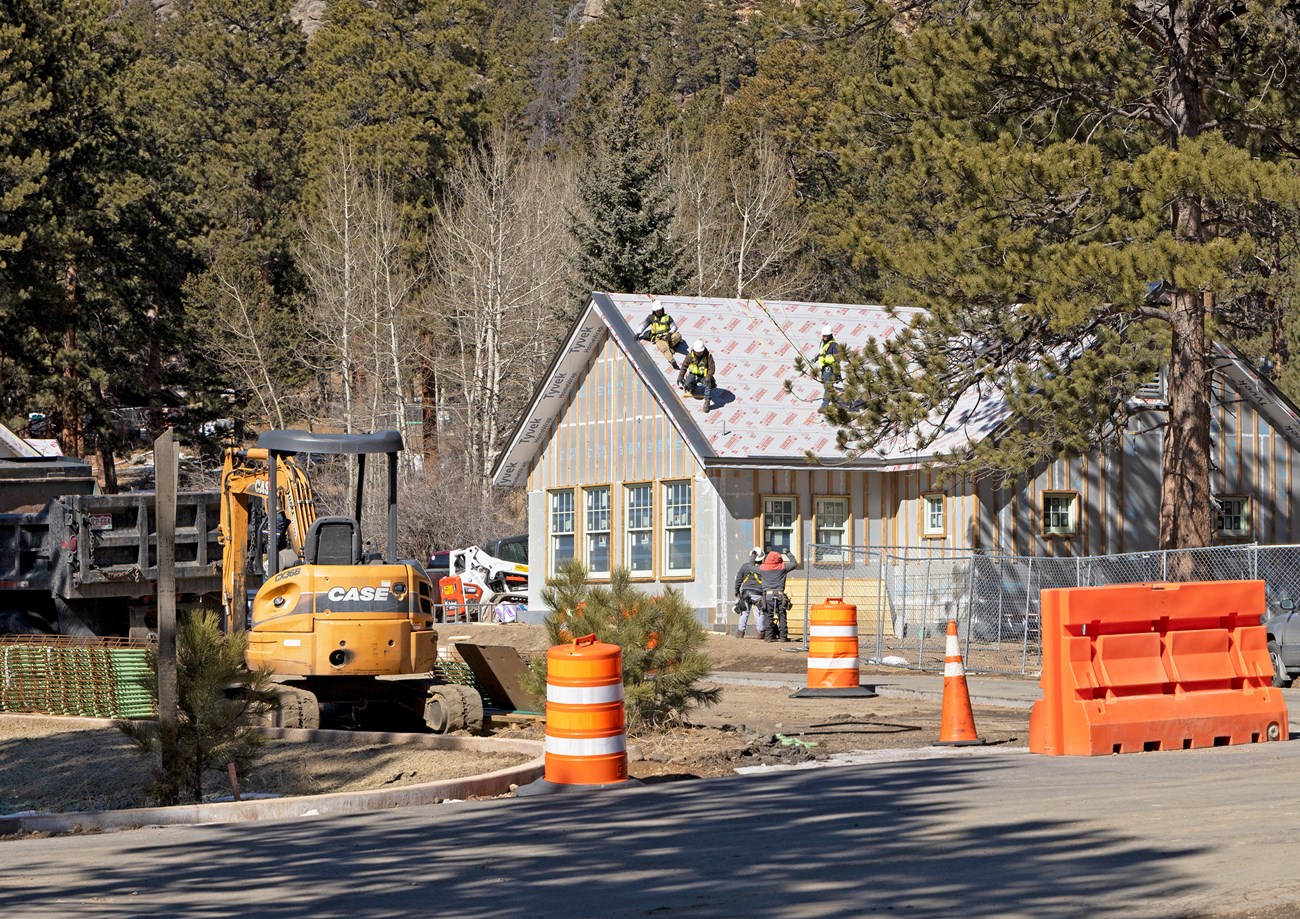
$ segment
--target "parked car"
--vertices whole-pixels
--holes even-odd
[[[1272,685],[1281,688],[1289,687],[1300,672],[1300,615],[1297,615],[1296,602],[1284,587],[1269,591],[1266,614],[1262,624],[1266,631],[1268,652],[1275,671]]]

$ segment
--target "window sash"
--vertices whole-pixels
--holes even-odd
[[[849,526],[848,500],[844,498],[824,498],[815,500],[815,542],[820,545],[829,546],[847,547]],[[827,548],[818,550],[817,561],[840,562],[846,560],[848,553],[842,548]]]
[[[1218,508],[1216,516],[1216,528],[1219,535],[1231,537],[1244,537],[1249,536],[1250,529],[1248,500],[1244,497],[1217,497]]]
[[[575,531],[576,518],[573,489],[550,492],[550,513],[549,513],[551,549],[550,556],[551,573],[556,573],[561,565],[575,558]]]
[[[791,497],[769,497],[763,499],[763,514],[762,521],[763,547],[768,551],[793,552],[794,533],[797,517],[797,508],[795,499]]]
[[[591,576],[600,577],[608,576],[611,572],[612,563],[611,526],[611,491],[609,486],[594,486],[583,489],[584,520],[583,537],[583,559]]]
[[[663,574],[667,576],[689,576],[693,570],[692,547],[692,498],[690,481],[665,482],[663,487],[664,497],[663,535],[664,553]]]
[[[1078,521],[1078,495],[1071,493],[1051,493],[1043,495],[1042,503],[1043,519],[1043,532],[1047,535],[1073,535],[1077,533]]]
[[[924,535],[939,535],[945,532],[944,508],[945,500],[944,495],[925,495],[924,500]]]
[[[632,576],[653,576],[653,487],[649,484],[625,485],[625,535],[624,562]]]

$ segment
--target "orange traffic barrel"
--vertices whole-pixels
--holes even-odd
[[[599,642],[594,634],[548,649],[548,662],[544,778],[551,783],[567,785],[603,785],[627,781],[626,727],[620,646]]]
[[[872,689],[860,686],[859,673],[859,653],[856,605],[845,603],[841,598],[830,598],[811,607],[807,667],[807,688],[791,695],[797,697],[821,695],[872,697],[876,695]]]

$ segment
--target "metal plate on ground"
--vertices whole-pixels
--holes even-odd
[[[473,672],[477,686],[489,696],[497,705],[516,711],[535,712],[538,704],[534,697],[523,689],[521,681],[527,670],[527,665],[515,648],[508,646],[481,645],[456,641],[453,646],[456,651]]]

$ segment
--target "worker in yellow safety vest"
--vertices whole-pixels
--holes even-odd
[[[672,317],[666,313],[665,308],[661,302],[655,301],[654,308],[646,319],[637,335],[639,339],[653,343],[669,362],[673,369],[679,369],[674,350],[684,341]]]
[[[685,393],[693,395],[697,386],[703,384],[703,410],[706,415],[709,411],[713,390],[716,384],[714,358],[705,345],[704,340],[695,341],[678,376],[678,385],[683,388]]]
[[[832,401],[835,384],[839,382],[841,378],[839,367],[841,356],[840,344],[835,339],[831,325],[827,325],[822,328],[822,337],[815,365],[817,375],[823,384],[824,390],[822,405],[828,405]]]

